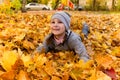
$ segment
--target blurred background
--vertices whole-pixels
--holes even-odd
[[[0,12],[12,12],[12,11],[16,12],[22,10],[20,11],[25,12],[29,10],[75,10],[82,11],[80,10],[89,11],[120,11],[120,0],[0,0]]]

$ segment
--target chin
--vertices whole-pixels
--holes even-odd
[[[55,35],[59,35],[59,33],[57,32],[51,32]]]
[[[52,33],[56,36],[61,34],[55,33]]]

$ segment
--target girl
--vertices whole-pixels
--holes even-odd
[[[43,43],[43,46],[38,46],[36,50],[38,51],[36,52],[41,52],[42,48],[44,48],[46,53],[50,51],[56,51],[54,52],[59,51],[71,50],[73,51],[79,55],[80,59],[82,59],[86,62],[88,59],[89,61],[89,57],[86,50],[84,45],[81,41],[81,40],[80,36],[76,34],[70,30],[70,15],[67,13],[63,11],[59,11],[52,15],[51,20],[50,26],[51,32],[45,39]]]

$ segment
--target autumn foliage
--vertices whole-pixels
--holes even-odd
[[[70,12],[72,15],[71,25],[71,29],[80,35],[84,43],[91,58],[92,59],[85,63],[81,60],[79,60],[78,56],[73,53],[68,51],[64,52],[50,53],[50,52],[46,54],[44,52],[39,54],[32,55],[36,48],[44,39],[47,34],[50,33],[49,27],[50,17],[53,13],[52,12],[50,13],[44,14],[38,13],[40,14],[33,14],[23,13],[25,14],[19,13],[10,15],[0,14],[0,80],[119,80],[120,78],[120,18],[119,20],[120,15],[118,14],[97,14],[82,12],[84,13],[76,12]],[[90,31],[90,35],[89,33],[87,40],[82,33],[82,23],[85,22],[89,25]]]

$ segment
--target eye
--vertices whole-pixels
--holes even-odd
[[[55,21],[51,21],[51,23],[55,23]]]
[[[58,23],[64,23],[62,21],[58,21]]]

